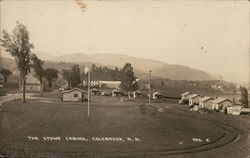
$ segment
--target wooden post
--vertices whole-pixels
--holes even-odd
[[[90,106],[89,108],[90,104],[90,70],[88,73],[88,117],[90,112],[89,113],[90,110]]]
[[[23,103],[26,103],[25,95],[26,85],[26,75],[23,74]]]
[[[151,69],[149,72],[149,105],[151,105]]]

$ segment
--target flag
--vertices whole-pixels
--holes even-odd
[[[84,72],[86,75],[90,70],[88,66],[86,66]]]

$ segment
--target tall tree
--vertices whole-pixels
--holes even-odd
[[[79,65],[77,64],[73,66],[72,65],[71,72],[71,86],[73,87],[77,87],[81,82],[81,78]]]
[[[43,60],[42,62],[42,60],[38,58],[36,54],[32,54],[32,58],[31,58],[33,62],[32,67],[34,68],[35,76],[40,82],[40,96],[44,95],[43,94],[43,88],[44,74],[44,70],[42,66],[44,62]]]
[[[9,69],[2,68],[0,71],[0,73],[4,79],[5,82],[7,82],[8,77],[13,74],[12,73]]]
[[[6,30],[3,30],[3,39],[1,39],[1,46],[14,57],[17,64],[17,66],[20,72],[20,82],[22,86],[23,96],[23,100],[24,104],[26,102],[25,97],[26,77],[26,76],[30,71],[30,57],[31,49],[35,48],[34,47],[33,44],[30,43],[29,38],[29,33],[27,30],[26,26],[18,22],[16,22],[16,26],[13,31],[11,36]]]
[[[51,91],[52,87],[52,82],[53,84],[54,85],[55,80],[59,77],[58,76],[59,71],[53,68],[46,68],[44,73],[45,77],[49,84],[49,88]],[[54,86],[53,87],[53,91],[54,90]]]
[[[68,85],[68,88],[71,89],[71,70],[69,70],[63,69],[62,71],[62,75],[63,79],[67,81]]]
[[[138,87],[135,76],[134,75],[133,68],[131,64],[130,63],[126,63],[121,71],[121,89],[124,91],[128,92],[128,96],[130,100],[130,92],[137,90]]]
[[[248,104],[248,92],[246,88],[245,87],[241,87],[240,85],[240,90],[241,96],[240,101],[243,105],[244,104],[245,107],[249,107]]]

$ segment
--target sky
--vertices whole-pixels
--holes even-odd
[[[1,28],[10,31],[15,27],[16,20],[26,25],[30,33],[30,40],[35,46],[35,50],[57,55],[77,53],[84,53],[88,54],[105,53],[121,54],[125,55],[162,61],[167,63],[187,66],[208,72],[208,73],[221,74],[225,80],[245,83],[249,81],[249,2],[244,0],[222,0],[218,1],[210,0],[176,0],[176,1],[164,0],[81,0],[86,6],[84,13],[75,0],[25,0],[21,1],[17,0],[3,0],[0,2],[1,12]]]

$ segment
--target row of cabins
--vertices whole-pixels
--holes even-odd
[[[78,88],[74,88],[70,90],[66,90],[60,89],[59,90],[61,94],[61,100],[64,101],[82,101],[87,100],[88,91],[84,91]],[[124,94],[118,89],[116,89],[112,90],[110,94],[109,93],[105,91],[101,92],[98,89],[94,88],[90,91],[91,96],[92,95],[98,95],[107,96],[111,95],[113,97],[119,96],[123,96]],[[143,93],[139,91],[136,91],[132,93],[132,97],[137,98],[143,96]],[[161,93],[157,92],[152,93],[152,99],[157,99],[161,97],[162,96]]]
[[[143,93],[138,90],[133,92],[132,93],[132,97],[137,98],[142,97],[145,95]],[[153,92],[151,97],[153,98],[151,99],[159,99],[163,96],[162,95],[161,93],[156,91],[157,92]],[[122,96],[123,94],[120,90],[116,89],[112,91],[112,95],[113,97],[118,96]]]
[[[231,107],[235,105],[232,101],[226,98],[217,98],[215,99],[211,97],[206,96],[202,97],[201,95],[197,94],[193,94],[189,92],[186,92],[181,95],[181,101],[180,99],[179,103],[183,103],[186,99],[186,102],[188,99],[188,104],[192,107],[196,105],[199,109],[207,109],[221,111],[225,111],[227,107]]]

